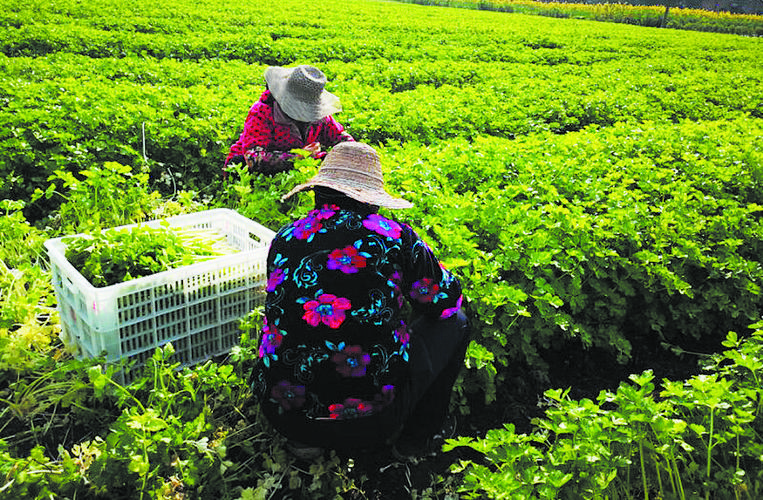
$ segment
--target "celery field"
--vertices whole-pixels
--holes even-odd
[[[0,499],[528,498],[751,499],[763,496],[763,266],[763,41],[760,37],[640,26],[588,20],[369,0],[265,1],[247,3],[109,0],[42,2],[0,0],[0,330]],[[281,195],[316,172],[315,162],[271,176],[238,171],[223,175],[223,161],[263,87],[266,67],[312,64],[324,71],[344,110],[335,116],[350,134],[380,150],[388,191],[414,202],[414,208],[394,213],[420,233],[461,281],[475,334],[453,394],[452,410],[459,418],[459,434],[438,456],[410,466],[386,456],[352,458],[330,454],[308,465],[294,460],[258,412],[246,379],[257,354],[260,310],[241,318],[241,340],[229,353],[193,366],[179,366],[172,344],[162,346],[126,381],[117,375],[129,367],[72,354],[59,337],[61,329],[45,240],[214,208],[229,208],[273,230],[311,209],[309,194],[281,203]],[[744,18],[754,32],[759,16]],[[707,23],[729,21],[717,13]]]

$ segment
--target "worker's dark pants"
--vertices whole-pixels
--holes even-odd
[[[469,324],[464,312],[460,312],[447,320],[434,320],[426,318],[418,318],[411,326],[410,366],[412,375],[409,394],[410,415],[404,420],[403,437],[429,437],[440,430],[447,414],[452,389],[464,359],[465,352],[469,342]]]
[[[464,313],[460,310],[456,315],[444,320],[420,317],[412,321],[409,351],[409,377],[401,391],[396,391],[393,404],[381,412],[368,417],[348,420],[306,420],[298,414],[268,414],[266,405],[266,415],[279,432],[290,439],[303,444],[350,451],[355,450],[368,450],[393,444],[398,439],[422,439],[432,436],[440,430],[446,417],[453,385],[462,366],[470,335],[469,323]]]

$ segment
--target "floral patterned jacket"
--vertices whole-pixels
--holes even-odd
[[[454,315],[462,304],[461,286],[457,278],[441,266],[430,249],[409,226],[374,213],[365,213],[327,204],[281,229],[273,241],[269,250],[267,296],[258,363],[253,372],[253,386],[266,414],[281,418],[298,414],[308,420],[336,420],[359,419],[376,414],[393,403],[406,378],[410,335],[406,322],[406,311],[444,318]]]
[[[266,173],[274,173],[291,169],[296,155],[288,151],[299,148],[318,141],[323,149],[333,146],[340,142],[354,140],[332,116],[328,116],[307,126],[303,138],[296,124],[280,110],[269,90],[266,90],[251,108],[245,121],[244,128],[237,142],[232,145],[225,161],[225,166],[236,157],[252,159],[256,170]],[[327,154],[325,150],[314,154],[314,158],[321,158]]]

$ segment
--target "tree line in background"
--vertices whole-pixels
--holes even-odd
[[[407,3],[530,14],[550,17],[584,19],[617,23],[634,24],[639,26],[728,33],[752,36],[763,36],[763,6],[763,0],[744,0],[740,2],[733,0],[647,0],[641,2],[609,2],[602,0],[562,1],[528,0],[398,0]]]

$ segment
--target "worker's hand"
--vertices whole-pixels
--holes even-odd
[[[314,154],[321,151],[321,146],[319,142],[313,142],[301,148],[308,151],[312,154]]]

